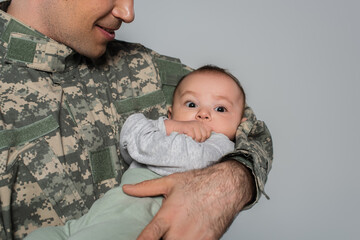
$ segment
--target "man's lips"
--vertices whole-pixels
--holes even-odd
[[[111,34],[112,34],[117,30],[119,29],[117,28],[107,28],[103,26],[99,25],[95,25],[98,27],[102,29]]]
[[[100,25],[96,25],[97,28],[98,26],[98,29],[102,32],[104,37],[108,40],[110,41],[114,39],[115,37],[115,31],[119,28],[108,28]]]

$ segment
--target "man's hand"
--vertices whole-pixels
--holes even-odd
[[[199,121],[179,121],[168,119],[164,121],[164,122],[166,129],[167,135],[169,135],[173,132],[177,132],[181,134],[185,134],[189,136],[198,142],[203,142],[210,137],[212,129],[210,127]]]
[[[124,192],[130,195],[140,197],[164,195],[163,203],[159,211],[153,219],[140,235],[137,240],[181,239],[194,240],[209,239],[213,240],[218,239],[223,235],[239,211],[252,199],[253,191],[253,179],[247,168],[235,161],[227,161],[212,166],[205,169],[173,174],[162,178],[147,181],[134,185],[123,185]]]

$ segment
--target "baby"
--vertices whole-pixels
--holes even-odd
[[[26,239],[87,239],[135,239],[152,219],[161,206],[162,197],[155,197],[137,198],[126,195],[122,190],[123,184],[132,184],[178,172],[207,167],[219,161],[221,157],[234,150],[234,140],[237,128],[244,121],[243,114],[245,106],[245,93],[238,80],[224,69],[214,66],[207,65],[196,70],[187,75],[180,80],[173,94],[173,102],[168,112],[168,118],[162,117],[157,120],[150,120],[140,113],[131,115],[123,125],[120,136],[121,154],[125,161],[131,165],[122,177],[122,185],[109,191],[101,198],[95,202],[87,214],[76,220],[70,220],[63,226],[41,228],[30,234]]]

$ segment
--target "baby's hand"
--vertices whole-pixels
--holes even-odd
[[[203,142],[210,137],[212,129],[208,126],[198,121],[177,121],[168,119],[164,121],[166,129],[167,135],[169,135],[173,132],[177,132],[183,134],[185,134],[189,136],[193,139],[198,142]]]

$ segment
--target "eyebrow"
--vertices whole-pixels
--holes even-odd
[[[190,90],[186,90],[186,91],[180,94],[179,93],[179,97],[183,97],[185,95],[189,95],[187,94],[191,95],[195,95],[196,97],[197,93],[195,92]]]
[[[231,101],[225,96],[218,95],[214,97],[217,98],[215,99],[222,100],[228,102],[228,104],[230,104],[232,106],[235,104]]]
[[[222,100],[228,102],[228,104],[230,104],[232,106],[235,104],[231,102],[233,101],[231,101],[225,96],[220,95],[216,95],[215,98],[218,100]],[[194,95],[196,97],[198,94],[195,92],[190,90],[186,90],[186,91],[180,94],[179,96],[180,98],[186,95]]]

